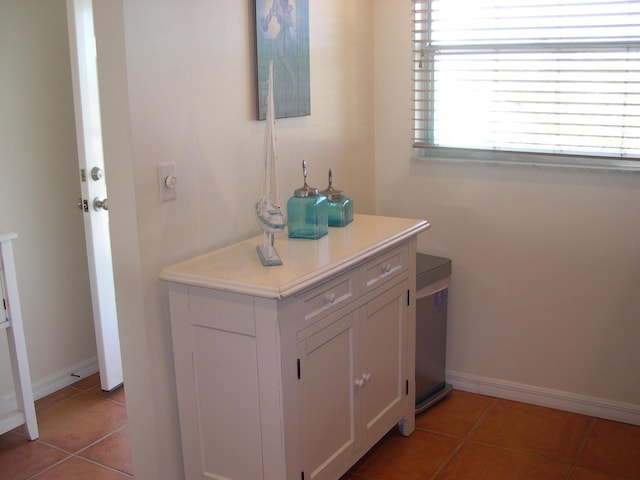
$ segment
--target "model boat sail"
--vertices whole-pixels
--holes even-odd
[[[257,252],[264,266],[282,265],[282,261],[275,249],[274,244],[275,233],[283,231],[286,226],[286,218],[281,207],[279,191],[279,176],[277,166],[277,154],[275,130],[275,118],[273,94],[273,69],[272,62],[270,59],[269,64],[267,102],[267,108],[265,126],[264,153],[264,178],[262,194],[256,204],[256,211],[259,225],[263,232],[263,244],[257,247]]]

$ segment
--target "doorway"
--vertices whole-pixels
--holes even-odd
[[[0,147],[0,229],[18,233],[14,247],[27,347],[35,394],[43,396],[75,380],[70,374],[86,375],[95,371],[96,352],[82,216],[75,206],[79,191],[78,172],[65,0],[53,0],[49,2],[0,2],[0,56],[4,70],[0,78]],[[0,370],[0,395],[11,393],[12,388],[10,368]],[[4,345],[0,345],[0,364],[6,354]]]

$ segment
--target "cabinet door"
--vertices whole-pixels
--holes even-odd
[[[406,385],[407,379],[405,369],[406,362],[407,320],[407,282],[402,282],[376,296],[360,309],[359,336],[360,361],[357,374],[363,381],[361,391],[361,419],[365,443],[367,448],[394,426],[406,410],[407,400]]]
[[[338,319],[297,344],[300,364],[299,394],[301,418],[300,419],[304,478],[318,480],[330,477],[337,467],[355,452],[355,417],[354,358],[356,358],[356,310],[341,316],[337,314]]]

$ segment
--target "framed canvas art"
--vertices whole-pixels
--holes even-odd
[[[256,0],[256,46],[258,93],[258,120],[264,120],[266,116],[268,67],[269,61],[273,60],[273,89],[275,118],[293,117],[310,115],[309,35],[309,23],[308,0]]]

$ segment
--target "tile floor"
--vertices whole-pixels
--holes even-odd
[[[409,437],[403,437],[394,429],[341,479],[349,480],[640,480],[640,427],[561,411],[454,390],[450,396],[417,418],[416,431]],[[19,429],[0,435],[0,480],[120,480],[133,478],[128,437],[124,388],[108,393],[100,392],[98,376],[93,375],[36,402],[40,438],[33,442],[27,441]]]
[[[415,432],[409,437],[403,437],[394,430],[373,448],[342,480],[600,480],[640,480],[640,427],[547,408],[454,390],[448,397],[417,418]]]
[[[0,480],[120,480],[134,478],[128,436],[124,386],[109,393],[101,392],[98,374],[94,374],[35,402],[40,438],[32,442],[23,435],[21,427],[0,435]]]

